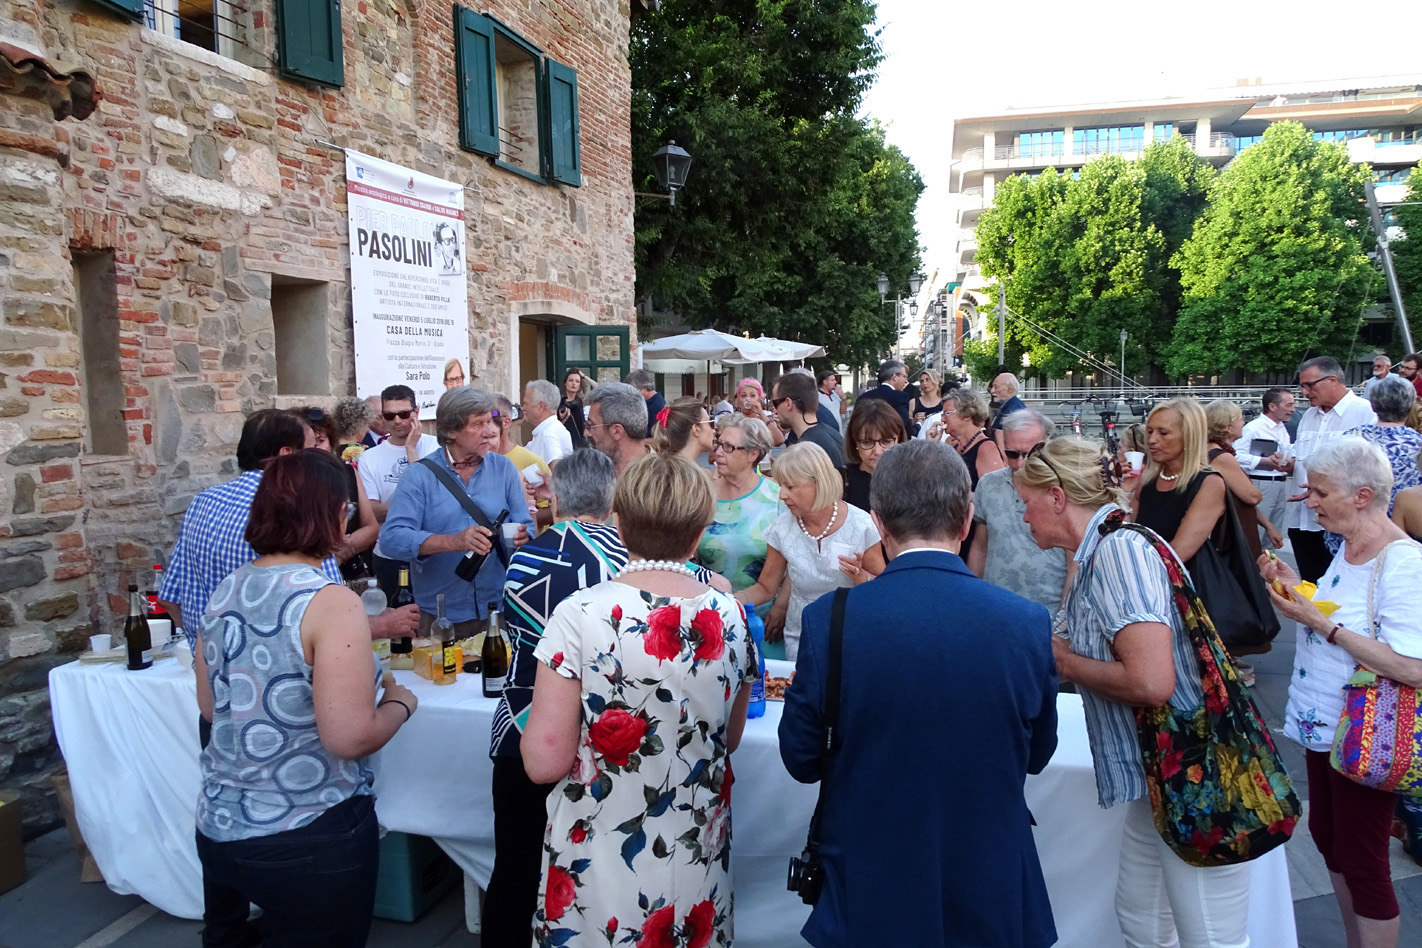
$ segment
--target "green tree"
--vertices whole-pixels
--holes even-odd
[[[1390,243],[1394,263],[1410,323],[1419,321],[1422,317],[1422,171],[1414,167],[1409,177],[1409,188],[1403,205],[1396,208],[1397,221],[1402,230],[1404,237]]]
[[[1374,274],[1359,240],[1364,232],[1363,185],[1369,172],[1367,165],[1351,164],[1342,145],[1318,141],[1299,123],[1281,122],[1269,126],[1262,139],[1233,161],[1212,189],[1209,206],[1174,261],[1181,274],[1183,304],[1169,349],[1168,369],[1174,375],[1221,372],[1239,368],[1252,372],[1289,371],[1308,354],[1344,355],[1351,348]]]
[[[846,0],[832,4],[806,0],[666,0],[655,15],[639,18],[631,38],[633,168],[638,191],[655,191],[650,155],[670,138],[693,154],[692,175],[673,208],[663,201],[640,199],[635,208],[637,299],[677,313],[692,326],[804,339],[825,345],[832,361],[871,363],[893,344],[893,307],[881,306],[875,284],[880,271],[891,275],[896,296],[920,264],[913,212],[923,185],[916,171],[878,128],[855,115],[881,56],[876,37],[869,32],[875,6],[867,0]]]
[[[1137,163],[1110,154],[1086,163],[1075,179],[1049,169],[1034,180],[1018,175],[998,186],[992,210],[985,212],[978,226],[978,257],[986,274],[1005,280],[1009,308],[1100,361],[1117,366],[1121,330],[1128,332],[1127,371],[1134,373],[1159,362],[1179,308],[1180,286],[1167,261],[1188,235],[1203,204],[1213,175],[1211,167],[1192,152],[1185,138],[1151,145]],[[1008,323],[1009,347],[1015,340],[1028,354],[1033,370],[1055,378],[1082,364],[1047,337]]]

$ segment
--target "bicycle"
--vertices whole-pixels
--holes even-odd
[[[1116,436],[1115,432],[1118,413],[1112,400],[1101,401],[1100,415],[1103,429],[1103,439],[1113,457],[1117,455],[1119,448],[1119,442]]]
[[[1070,425],[1072,432],[1075,436],[1082,436],[1083,432],[1081,419],[1082,409],[1081,411],[1082,400],[1063,400],[1061,404],[1071,406],[1070,417]]]

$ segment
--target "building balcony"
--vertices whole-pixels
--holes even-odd
[[[1406,182],[1390,182],[1375,185],[1374,190],[1376,199],[1380,205],[1389,205],[1402,203],[1406,201],[1410,185]]]
[[[1407,141],[1379,142],[1369,137],[1353,138],[1347,142],[1350,159],[1355,162],[1364,162],[1374,165],[1384,165],[1413,166],[1422,162],[1422,141]]]
[[[1190,145],[1193,151],[1199,156],[1208,159],[1215,158],[1230,159],[1236,154],[1236,141],[1234,136],[1227,133],[1215,132],[1203,137],[1192,134],[1181,135]]]
[[[972,251],[976,251],[978,244],[975,230],[971,228],[963,228],[959,231],[957,244],[960,254]]]

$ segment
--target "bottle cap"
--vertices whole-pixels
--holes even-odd
[[[128,585],[128,591],[131,593],[138,591],[138,586],[132,583]]]

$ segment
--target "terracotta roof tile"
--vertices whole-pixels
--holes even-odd
[[[51,62],[33,51],[8,43],[0,43],[0,65],[16,74],[31,74],[49,81],[50,91],[45,100],[51,105],[56,121],[72,116],[77,120],[83,120],[93,113],[102,95],[94,78],[86,69]]]

